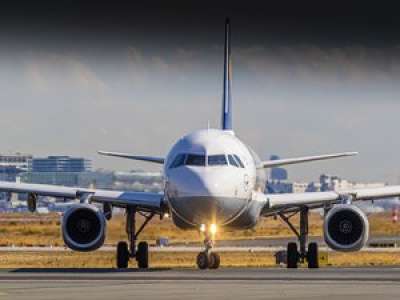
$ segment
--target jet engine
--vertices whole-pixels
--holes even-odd
[[[341,204],[335,206],[326,214],[324,222],[324,238],[327,245],[334,250],[346,252],[360,250],[367,242],[369,235],[369,223],[367,217],[357,206]]]
[[[95,250],[102,246],[105,240],[106,224],[105,218],[102,212],[94,206],[90,205],[81,204],[72,207],[65,212],[62,221],[62,235],[65,243],[70,249],[83,252]]]

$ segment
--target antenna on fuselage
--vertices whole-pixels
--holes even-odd
[[[224,57],[224,68],[223,91],[223,96],[222,119],[222,129],[224,130],[233,131],[232,122],[232,104],[231,87],[232,83],[231,56],[230,41],[231,37],[230,36],[230,21],[227,17],[225,24],[225,34]]]

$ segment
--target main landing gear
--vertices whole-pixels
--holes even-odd
[[[127,268],[130,258],[135,258],[137,262],[138,267],[142,269],[147,269],[149,266],[149,247],[147,242],[139,242],[136,248],[136,242],[139,235],[148,223],[154,216],[154,212],[148,215],[143,215],[146,219],[136,232],[136,209],[133,207],[128,207],[126,211],[126,231],[128,236],[129,244],[124,241],[120,241],[117,246],[117,267],[121,269]]]
[[[296,212],[288,216],[282,213],[278,214],[281,218],[290,228],[298,238],[300,248],[297,247],[297,243],[292,242],[287,244],[287,268],[297,268],[299,263],[303,263],[307,260],[308,268],[314,269],[319,268],[318,251],[318,244],[313,242],[308,244],[308,249],[306,249],[308,238],[309,229],[308,220],[308,207],[301,207],[299,212],[300,216],[300,233],[294,226],[289,219],[298,213]]]
[[[198,254],[196,262],[199,269],[218,269],[220,265],[220,257],[218,253],[212,251],[212,250],[214,243],[212,236],[215,234],[210,230],[206,229],[204,231],[205,237],[204,242],[205,250],[203,251]]]

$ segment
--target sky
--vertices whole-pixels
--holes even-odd
[[[150,164],[98,156],[96,150],[127,152],[142,155],[165,156],[171,147],[182,135],[207,126],[219,127],[221,110],[224,19],[230,16],[232,25],[233,97],[234,127],[236,134],[265,160],[272,154],[290,157],[346,151],[360,151],[358,157],[288,167],[290,178],[299,181],[317,180],[320,173],[328,173],[355,180],[400,183],[400,140],[398,136],[400,104],[400,20],[377,6],[355,11],[349,8],[293,6],[284,1],[279,5],[253,1],[240,5],[223,1],[216,5],[206,1],[196,4],[189,2],[152,2],[146,6],[120,1],[113,5],[100,2],[57,1],[32,5],[3,6],[0,12],[0,153],[22,152],[42,156],[60,154],[91,158],[96,168],[127,170],[138,168],[156,171],[159,167]]]

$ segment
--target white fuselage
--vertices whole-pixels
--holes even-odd
[[[222,226],[248,228],[255,225],[260,214],[261,207],[258,207],[252,197],[254,192],[263,192],[265,185],[265,171],[256,169],[259,161],[255,153],[235,136],[232,132],[214,129],[198,130],[183,137],[173,146],[166,159],[164,167],[165,183],[165,195],[175,224],[182,228],[198,227],[202,224],[217,224]]]

